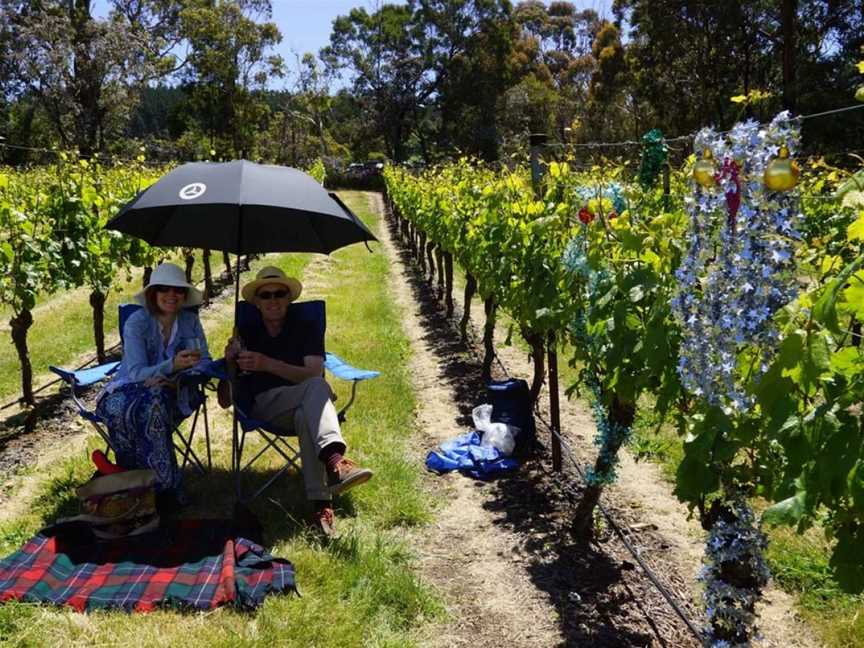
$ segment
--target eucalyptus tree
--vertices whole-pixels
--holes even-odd
[[[191,114],[199,130],[209,138],[211,147],[219,156],[238,157],[251,157],[255,148],[256,135],[263,127],[269,110],[261,92],[271,78],[283,76],[284,61],[271,51],[281,40],[281,32],[272,20],[272,7],[269,0],[187,0],[180,14],[180,30],[189,48],[187,64],[180,72],[180,77],[189,94]]]
[[[13,36],[14,47],[7,54],[17,81],[17,95],[29,94],[36,98],[39,108],[47,115],[59,144],[68,149],[76,148],[82,155],[89,156],[105,147],[106,143],[121,132],[144,84],[169,73],[180,64],[172,51],[178,41],[176,4],[163,0],[110,0],[110,15],[104,19],[94,17],[92,0],[35,0],[29,2],[3,1],[3,23]]]

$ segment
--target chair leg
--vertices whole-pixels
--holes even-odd
[[[183,438],[186,451],[184,454],[181,469],[185,469],[188,462],[190,453],[194,454],[191,449],[192,441],[193,443],[199,412],[196,408],[188,440],[182,437],[179,427],[175,430],[175,434]]]
[[[265,441],[264,447],[260,449],[254,457],[242,466],[242,456],[238,465],[243,467],[238,470],[237,484],[238,501],[250,502],[258,497],[277,480],[293,468],[300,470],[299,452],[278,435],[271,435],[259,429],[257,431]],[[271,448],[285,460],[285,464],[248,498],[243,498],[240,488],[240,475],[251,467],[265,452]],[[240,447],[244,446],[245,436],[245,431],[241,438]],[[280,443],[284,445],[287,451],[280,447]]]
[[[355,399],[357,386],[359,381],[357,380],[352,380],[352,386],[351,397],[344,407],[339,411],[337,416],[340,423],[344,423],[347,417],[347,411],[352,405]]]
[[[203,404],[205,436],[206,443],[208,471],[212,471],[212,462],[211,447],[209,429],[209,421],[207,409],[207,398],[205,393]]]

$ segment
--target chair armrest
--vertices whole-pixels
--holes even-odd
[[[194,367],[195,372],[201,375],[221,380],[227,379],[227,364],[223,357],[222,359],[212,360],[199,366]]]
[[[89,386],[103,380],[115,372],[120,364],[119,360],[88,368],[76,370],[69,370],[59,367],[49,365],[49,369],[74,388]]]
[[[348,364],[339,357],[334,354],[327,352],[326,354],[324,366],[329,371],[337,378],[348,381],[362,381],[378,377],[380,373],[379,371],[359,369]]]

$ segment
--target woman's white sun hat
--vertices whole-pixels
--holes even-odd
[[[146,287],[134,296],[134,300],[140,304],[146,306],[146,300],[145,296],[148,289],[155,286],[169,286],[186,288],[187,292],[183,307],[185,308],[199,306],[203,301],[203,296],[202,292],[186,281],[184,271],[178,266],[174,264],[165,262],[159,265],[152,271],[149,281]]]

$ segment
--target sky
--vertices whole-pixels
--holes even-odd
[[[283,57],[289,69],[294,69],[296,65],[295,52],[301,56],[306,52],[318,53],[320,49],[328,44],[333,20],[340,15],[347,15],[353,7],[364,7],[371,12],[380,3],[376,0],[271,0],[273,8],[273,20],[281,31],[283,39],[276,51]],[[575,0],[574,3],[579,9],[592,8],[601,15],[609,15],[612,0]],[[109,0],[93,0],[94,15],[102,17],[108,14]],[[276,89],[291,82],[290,77],[273,83]],[[403,0],[386,0],[391,4],[403,4]]]

